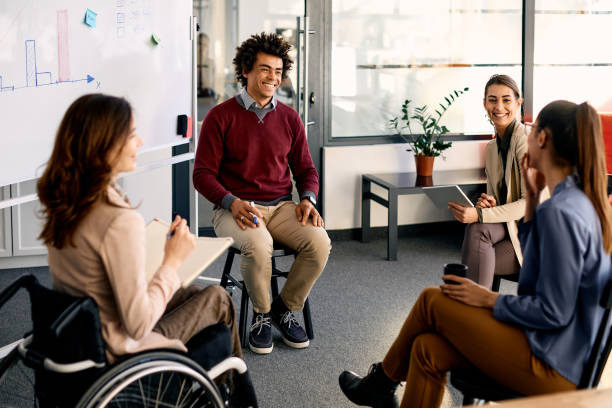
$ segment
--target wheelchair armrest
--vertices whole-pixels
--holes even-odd
[[[58,373],[73,373],[86,370],[92,368],[102,368],[107,365],[103,362],[96,362],[90,359],[88,359],[71,363],[58,363],[36,351],[28,348],[32,341],[32,334],[18,344],[17,349],[23,360],[26,365],[35,369],[43,367],[48,370]]]
[[[213,380],[222,374],[230,370],[237,370],[240,374],[244,374],[247,370],[246,363],[241,359],[237,357],[230,357],[217,364],[207,371],[208,376]]]

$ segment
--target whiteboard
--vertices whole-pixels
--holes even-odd
[[[77,97],[86,93],[99,92],[124,97],[132,104],[137,131],[144,140],[143,152],[184,143],[185,139],[176,135],[177,116],[183,114],[192,115],[192,76],[193,70],[191,28],[192,0],[0,0],[0,186],[40,177],[51,152],[56,132],[64,112]],[[94,28],[84,22],[87,9],[97,13]],[[157,46],[152,39],[152,34],[160,40]]]

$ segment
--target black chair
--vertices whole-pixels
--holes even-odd
[[[241,299],[239,325],[239,334],[242,346],[245,347],[248,341],[248,333],[247,328],[248,324],[249,302],[249,295],[244,280],[240,280],[231,275],[231,269],[235,255],[241,255],[240,250],[230,246],[228,253],[222,275],[220,285],[230,291],[235,287],[241,290]],[[288,276],[288,272],[279,270],[276,265],[276,258],[288,256],[296,256],[297,252],[287,247],[274,243],[272,255],[272,268],[271,283],[272,299],[276,298],[279,294],[277,278],[281,277],[286,279]],[[303,309],[304,327],[308,337],[311,341],[314,337],[308,297],[305,301]]]
[[[514,274],[504,275],[494,275],[492,286],[491,290],[495,292],[499,292],[500,285],[501,281],[501,279],[505,279],[514,282],[518,282],[519,277],[518,273]]]
[[[610,280],[603,292],[599,303],[605,310],[601,320],[593,347],[584,368],[577,389],[595,388],[599,383],[604,368],[609,356],[612,345],[612,329],[610,323],[610,317],[612,306],[612,280]],[[475,367],[451,370],[450,380],[452,385],[464,394],[463,405],[472,405],[474,400],[497,401],[522,397],[523,395],[495,382]]]

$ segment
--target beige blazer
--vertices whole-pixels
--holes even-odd
[[[167,338],[152,330],[164,312],[168,302],[180,286],[180,281],[174,269],[162,265],[148,284],[145,277],[145,225],[142,216],[126,202],[114,188],[108,187],[106,198],[95,204],[90,214],[81,221],[74,234],[74,245],[59,249],[48,246],[48,258],[54,289],[78,296],[90,295],[98,304],[102,326],[102,334],[106,344],[107,356],[111,362],[118,356],[155,348],[174,348],[186,351],[185,347],[179,340]]]
[[[507,186],[506,204],[488,208],[482,209],[482,223],[500,223],[505,222],[518,262],[522,265],[522,254],[518,237],[518,230],[516,221],[522,218],[525,213],[525,180],[521,177],[520,166],[520,160],[527,151],[527,137],[525,126],[517,121],[513,132],[510,146],[507,154],[505,174],[503,170],[503,163],[497,147],[496,139],[491,140],[486,147],[485,167],[487,179],[487,194],[494,196],[499,204],[499,187],[503,176]]]

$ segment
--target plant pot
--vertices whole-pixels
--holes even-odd
[[[431,176],[425,176],[417,175],[416,181],[415,182],[415,186],[418,187],[424,187],[433,186],[433,177]]]
[[[417,176],[432,176],[433,170],[433,165],[435,157],[431,156],[415,156],[416,170]]]

